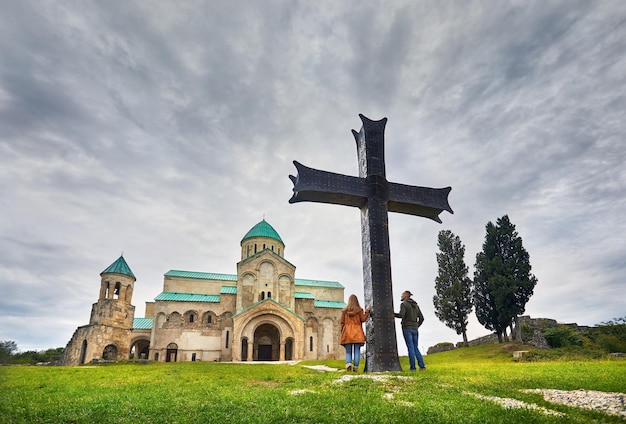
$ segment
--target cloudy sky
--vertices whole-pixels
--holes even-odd
[[[137,277],[133,301],[141,318],[146,304],[162,291],[163,274],[172,269],[235,274],[243,235],[264,217],[284,239],[287,259],[297,267],[296,277],[340,281],[349,293],[363,297],[360,216],[357,208],[310,203],[287,204],[292,192],[293,159],[313,168],[358,176],[355,143],[350,131],[361,127],[359,112],[376,121],[387,116],[386,144],[387,180],[402,184],[452,188],[449,199],[455,214],[441,213],[443,224],[411,216],[390,213],[389,222],[395,307],[403,290],[412,290],[427,319],[420,332],[420,348],[461,338],[438,321],[433,310],[438,231],[449,229],[464,242],[470,274],[484,240],[486,224],[508,213],[528,250],[538,283],[525,311],[532,316],[591,325],[626,315],[626,230],[622,216],[626,205],[626,2],[622,1],[300,1],[105,1],[0,1],[0,340],[14,340],[22,351],[65,346],[77,327],[88,323],[92,304],[98,299],[101,272],[122,254]],[[471,316],[469,338],[490,333]],[[399,352],[407,352],[399,338]]]

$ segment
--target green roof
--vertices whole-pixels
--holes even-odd
[[[188,271],[174,270],[170,270],[164,275],[171,277],[179,277],[210,280],[229,281],[237,282],[237,274],[224,274]],[[336,288],[344,288],[344,286],[338,282],[331,281],[304,279],[295,278],[295,286],[323,287]]]
[[[135,329],[139,330],[144,329],[152,329],[153,322],[153,318],[134,318],[132,328]]]
[[[164,275],[171,277],[179,277],[199,279],[213,280],[230,281],[237,281],[237,275],[231,274],[222,274],[214,273],[198,272],[188,271],[174,270],[170,270]]]
[[[130,268],[123,257],[121,255],[118,259],[103,271],[102,271],[100,275],[108,273],[114,273],[126,275],[130,276],[136,280],[136,278],[132,272]]]
[[[153,300],[168,301],[180,301],[195,302],[199,302],[220,303],[220,295],[208,295],[196,294],[182,293],[166,292],[162,292]]]
[[[295,286],[305,286],[322,287],[341,288],[345,287],[338,282],[330,281],[315,280],[299,279],[295,279]]]
[[[294,296],[296,299],[314,299],[314,297],[312,294],[303,292],[296,292],[295,291]]]
[[[325,308],[342,309],[346,306],[346,302],[331,301],[319,300],[315,300],[314,303],[314,307]]]
[[[250,229],[242,239],[241,242],[242,243],[247,239],[255,237],[265,237],[274,239],[280,241],[284,246],[284,243],[281,238],[273,227],[263,219],[263,220]]]
[[[237,287],[235,286],[222,286],[220,290],[220,294],[237,294]]]

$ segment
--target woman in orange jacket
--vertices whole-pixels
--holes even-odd
[[[344,346],[346,350],[346,371],[358,371],[360,359],[360,349],[366,340],[362,325],[368,318],[370,314],[370,307],[368,306],[363,310],[360,305],[356,295],[352,294],[349,298],[347,306],[342,310],[341,319],[341,329],[340,344]]]

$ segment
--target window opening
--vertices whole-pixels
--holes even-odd
[[[271,291],[268,291],[267,293],[267,297],[269,298],[273,297],[271,295]]]
[[[196,352],[192,353],[191,360],[193,362],[197,361],[196,360],[196,353],[194,353]]]
[[[313,349],[313,338],[311,335],[309,340],[310,346],[310,350],[312,353]]]
[[[226,335],[225,348],[228,349],[229,347],[229,331],[226,331]]]

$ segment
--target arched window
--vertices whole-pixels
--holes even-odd
[[[264,300],[265,298],[265,292],[263,292],[265,291],[261,292],[261,300]]]
[[[242,341],[241,349],[241,353],[242,361],[247,361],[248,357],[248,340],[247,338],[243,338]]]
[[[189,322],[192,323],[194,322],[194,315],[193,313],[189,315]]]
[[[254,247],[254,252],[256,255],[257,251],[257,246],[255,242]]]
[[[212,323],[212,316],[209,314],[207,317],[207,323],[210,324]]]
[[[313,337],[311,336],[309,340],[310,346],[310,350],[312,353],[313,349]]]
[[[267,297],[270,298],[272,297],[271,292],[272,291],[268,291],[267,293]]]

